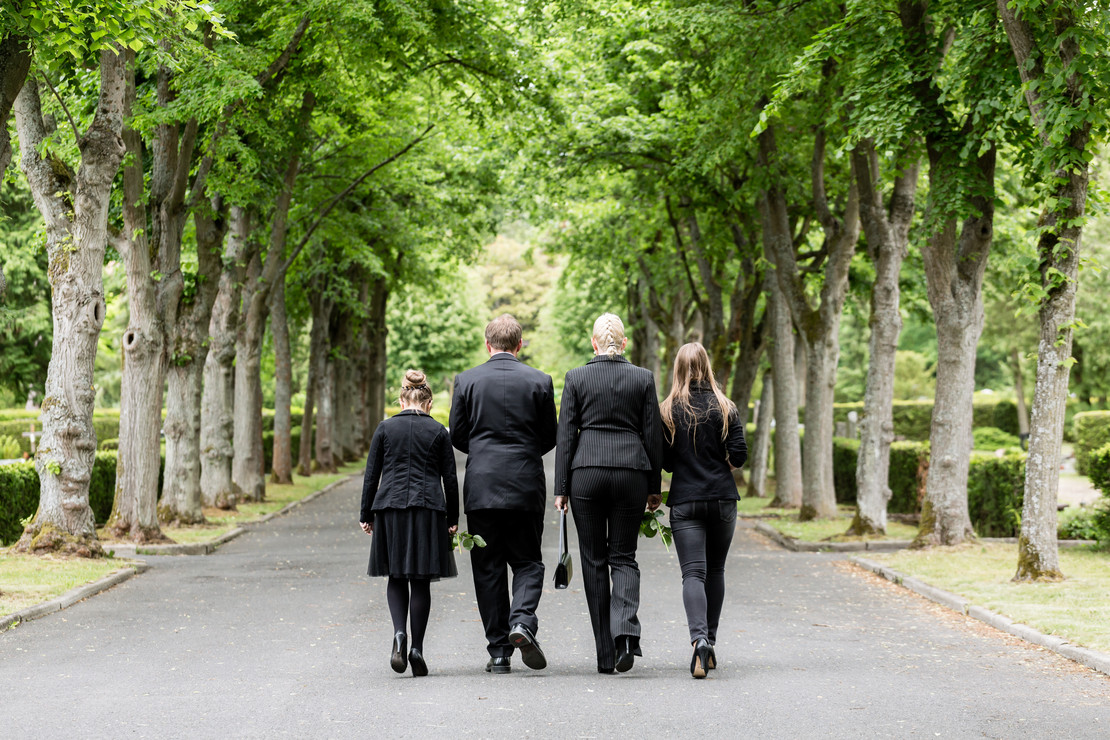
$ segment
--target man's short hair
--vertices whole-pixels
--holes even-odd
[[[513,352],[520,346],[522,338],[522,328],[520,324],[511,314],[505,313],[490,321],[485,328],[485,341],[495,350]]]

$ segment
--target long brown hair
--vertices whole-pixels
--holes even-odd
[[[670,440],[674,441],[675,429],[675,415],[681,413],[690,424],[692,430],[696,430],[697,424],[701,421],[690,403],[690,387],[696,384],[708,384],[716,398],[723,418],[721,440],[727,439],[729,415],[736,410],[735,404],[722,392],[713,375],[708,355],[703,345],[697,342],[684,344],[676,353],[671,389],[668,395],[660,405],[662,419],[669,433]]]

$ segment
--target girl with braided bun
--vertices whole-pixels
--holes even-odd
[[[640,647],[641,627],[637,616],[640,594],[640,574],[636,558],[640,522],[645,508],[655,511],[661,503],[660,488],[663,436],[654,376],[650,371],[633,365],[622,356],[627,342],[621,319],[609,312],[596,319],[591,340],[596,355],[584,366],[570,370],[565,377],[557,435],[555,507],[565,512],[569,504],[578,533],[583,583],[595,639],[599,673],[627,672],[634,664],[634,657],[642,654]]]
[[[414,677],[429,673],[421,651],[430,612],[430,582],[457,575],[450,537],[458,530],[459,502],[455,457],[447,429],[429,415],[433,397],[423,372],[408,370],[399,397],[401,412],[379,424],[372,439],[365,473],[360,522],[363,532],[373,536],[367,575],[388,577],[386,595],[395,633],[390,662],[393,671],[403,674],[410,663]],[[406,631],[406,621],[410,622],[411,633]],[[406,649],[411,635],[411,650]]]

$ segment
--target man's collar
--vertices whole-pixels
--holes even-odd
[[[491,354],[489,358],[490,360],[499,359],[510,359],[519,362],[519,358],[515,356],[511,353],[507,351],[498,351]]]

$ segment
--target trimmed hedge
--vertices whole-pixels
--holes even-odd
[[[925,441],[929,439],[933,406],[933,400],[925,401],[895,401],[893,405],[893,420],[895,434],[909,440]],[[973,427],[996,427],[1016,435],[1018,431],[1017,411],[1016,404],[1008,400],[975,400],[973,407]],[[847,421],[848,412],[855,411],[862,416],[863,402],[834,404],[834,421]],[[800,418],[804,411],[799,409]]]
[[[1020,441],[1018,437],[996,427],[978,427],[973,430],[974,449],[984,451],[991,451],[1010,448],[1020,448]]]
[[[11,544],[21,536],[23,528],[19,521],[37,512],[40,495],[40,481],[32,461],[0,466],[0,543]],[[116,452],[96,452],[90,479],[89,498],[95,521],[99,524],[105,524],[111,514],[115,491],[117,460]],[[161,490],[164,465],[164,459],[160,463],[159,490]]]
[[[1087,464],[1087,473],[1093,486],[1101,491],[1105,497],[1110,497],[1110,444],[1106,444],[1088,455]]]
[[[23,529],[20,520],[36,512],[40,496],[39,478],[32,461],[0,466],[0,544],[9,545],[13,543],[21,536]]]
[[[917,513],[920,509],[920,502],[923,495],[928,459],[929,443],[907,441],[896,441],[891,445],[888,481],[892,492],[892,497],[888,504],[888,511],[895,513]],[[837,503],[855,504],[858,493],[856,471],[860,443],[856,439],[834,438],[833,467]]]
[[[1084,474],[1088,474],[1088,460],[1092,453],[1110,442],[1110,411],[1089,411],[1075,414],[1073,418],[1074,444],[1077,472]]]
[[[978,535],[986,537],[1011,537],[1019,534],[1024,490],[1026,453],[1014,453],[1003,456],[975,453],[971,458],[968,481],[968,502],[971,521]]]
[[[41,432],[42,428],[41,422],[36,418],[25,417],[21,419],[11,419],[4,421],[0,421],[0,435],[9,435],[17,440],[22,452],[30,453],[30,439],[21,435],[29,430],[30,424],[33,422],[37,431]],[[113,410],[115,414],[106,414],[99,410],[93,416],[94,431],[97,440],[115,438],[119,438],[119,420],[118,411]]]

